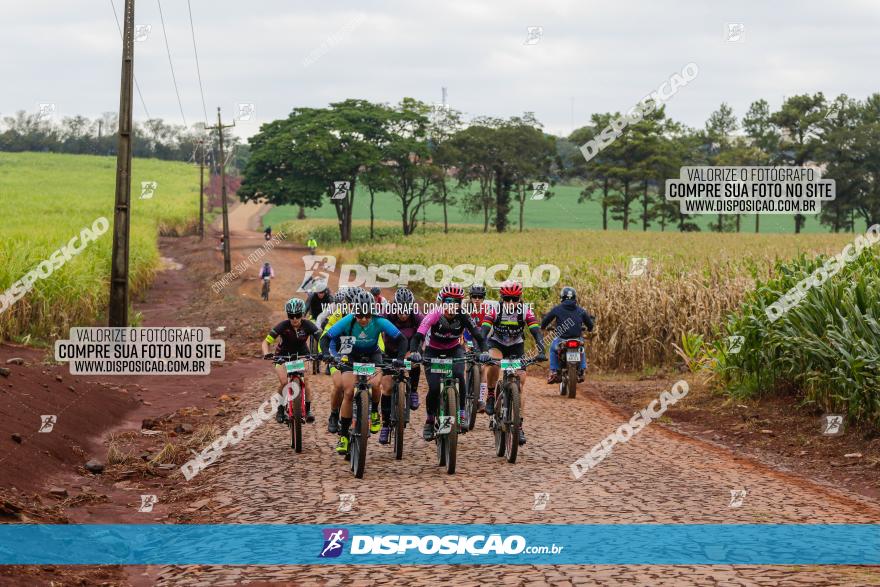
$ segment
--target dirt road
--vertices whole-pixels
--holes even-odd
[[[404,460],[395,462],[390,448],[371,438],[365,479],[354,479],[345,462],[332,451],[336,437],[325,430],[329,407],[329,377],[312,378],[316,423],[305,427],[305,451],[298,456],[289,449],[287,428],[270,421],[236,446],[227,448],[221,460],[188,483],[210,499],[192,521],[202,523],[352,524],[363,523],[862,523],[880,520],[880,507],[869,499],[824,487],[740,458],[726,450],[671,432],[655,421],[579,480],[573,479],[569,466],[627,419],[616,408],[596,399],[596,383],[588,381],[577,400],[564,399],[537,377],[529,379],[525,424],[529,439],[515,466],[495,457],[485,414],[479,417],[476,429],[460,439],[457,474],[450,476],[436,466],[434,446],[419,437],[425,408],[414,413],[413,424],[407,429]],[[266,581],[295,585],[384,584],[431,585],[442,579],[462,586],[490,582],[510,585],[626,584],[631,585],[729,585],[880,584],[880,569],[869,567],[648,566],[568,566],[468,567],[371,566],[241,567],[163,567],[150,574],[162,585],[222,585]],[[283,317],[283,304],[301,280],[303,247],[286,242],[267,253],[277,275],[266,310],[266,327]],[[256,205],[238,206],[231,215],[232,242],[237,261],[264,243],[262,234],[255,231]],[[255,408],[269,396],[273,380],[268,364],[253,375],[257,380],[242,402]],[[259,280],[242,281],[239,292],[259,300]],[[340,493],[356,496],[350,512],[339,512]],[[551,494],[545,510],[534,510],[535,493]],[[741,506],[731,507],[731,490],[746,490]],[[669,387],[658,383],[656,396]]]

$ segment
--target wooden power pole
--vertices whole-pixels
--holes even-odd
[[[117,163],[110,291],[108,321],[110,327],[128,327],[128,307],[129,245],[132,153],[131,145],[132,131],[133,96],[134,0],[125,0],[123,23],[124,28],[123,39]]]
[[[204,237],[204,178],[205,156],[205,140],[200,138],[199,143],[201,150],[201,156],[199,164],[200,168],[200,193],[199,202],[200,206],[199,223],[199,231],[200,241],[203,241]]]
[[[219,139],[219,162],[221,177],[222,218],[223,222],[224,252],[224,271],[228,274],[231,270],[230,239],[228,217],[228,209],[225,176],[225,157],[224,152],[223,129],[234,127],[234,123],[229,125],[223,125],[221,118],[221,110],[218,106],[217,111],[218,122],[216,126],[207,128],[218,131]]]

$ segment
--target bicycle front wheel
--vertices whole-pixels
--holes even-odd
[[[356,478],[363,478],[366,461],[367,442],[369,435],[369,427],[370,423],[369,418],[369,389],[359,389],[355,391],[354,406],[354,414],[357,420],[355,429],[352,435],[350,449],[352,451],[351,458],[351,463],[352,471]]]
[[[448,474],[454,474],[456,469],[457,447],[457,442],[459,426],[458,390],[453,385],[447,388],[445,396],[446,411],[452,418],[452,423],[451,428],[446,435],[445,443],[445,460],[446,470]]]
[[[289,389],[288,408],[287,412],[288,416],[288,423],[291,433],[291,447],[298,453],[302,453],[302,419],[303,415],[302,408],[302,389],[299,381],[292,381],[289,385]]]
[[[520,418],[520,390],[518,381],[510,381],[508,393],[506,396],[508,404],[505,411],[507,427],[506,446],[506,457],[508,462],[512,464],[516,462],[519,444]]]
[[[465,408],[467,415],[467,428],[472,431],[475,426],[477,416],[481,379],[481,375],[479,365],[469,364],[470,371],[468,379],[468,385],[467,404]]]
[[[396,460],[401,460],[403,453],[406,403],[408,400],[408,393],[403,393],[407,389],[401,390],[400,382],[395,382],[392,390],[394,422],[394,430],[393,447]]]

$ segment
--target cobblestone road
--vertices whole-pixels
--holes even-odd
[[[863,523],[880,521],[880,508],[869,500],[823,487],[739,458],[725,450],[670,432],[657,423],[651,424],[577,481],[568,466],[629,418],[594,398],[589,380],[574,401],[563,398],[537,378],[529,378],[525,422],[529,441],[514,466],[494,456],[493,438],[482,414],[474,431],[460,438],[457,473],[451,477],[436,465],[434,445],[420,439],[424,407],[413,414],[413,423],[406,431],[404,460],[395,461],[389,448],[371,437],[365,479],[354,479],[345,461],[333,452],[335,437],[325,431],[329,407],[329,377],[313,379],[315,423],[306,428],[304,453],[297,455],[290,450],[288,429],[270,421],[238,445],[226,449],[221,460],[188,483],[205,486],[211,499],[194,520],[199,523],[351,524],[356,523]],[[880,585],[880,569],[872,567],[646,566],[564,566],[516,566],[396,567],[342,566],[163,567],[149,574],[161,585],[287,584],[292,585],[433,585],[439,582],[462,586],[488,583],[506,585]],[[242,404],[256,407],[267,398],[273,382],[268,365],[265,374],[256,376]],[[271,253],[274,266],[301,266],[297,252],[280,247]],[[356,496],[350,512],[339,512],[340,493]],[[292,280],[272,285],[282,300],[293,291]],[[535,493],[550,493],[545,510],[534,510]],[[747,491],[740,507],[731,507],[731,489]],[[243,232],[249,213],[240,208],[233,216]],[[241,287],[247,295],[258,297],[257,280]],[[259,243],[258,235],[241,233]]]

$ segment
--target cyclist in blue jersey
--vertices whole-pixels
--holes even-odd
[[[382,364],[382,353],[379,346],[380,336],[384,336],[386,341],[393,341],[397,350],[397,358],[393,360],[402,366],[407,347],[406,340],[400,331],[386,319],[373,315],[378,310],[373,295],[365,291],[359,291],[353,301],[354,312],[342,318],[326,331],[321,339],[321,348],[325,350],[325,359],[329,361],[332,358],[342,363],[343,400],[340,412],[339,439],[336,448],[337,453],[345,455],[348,450],[349,441],[348,434],[352,420],[354,387],[356,378],[352,371],[354,362]],[[377,369],[372,379],[371,432],[378,433],[381,426],[378,410],[380,394],[381,369]]]

